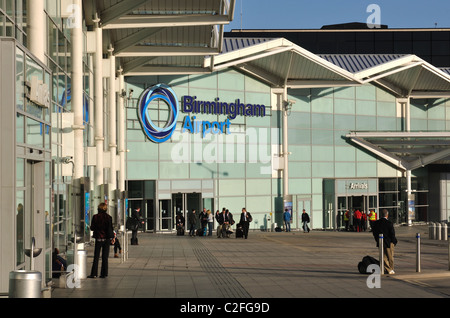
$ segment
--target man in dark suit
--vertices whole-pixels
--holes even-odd
[[[225,237],[229,237],[229,231],[232,224],[233,226],[234,222],[233,217],[229,210],[224,208],[217,218],[218,220],[218,222],[221,226],[221,236],[225,238]]]
[[[381,211],[380,219],[374,222],[373,235],[377,243],[377,247],[379,247],[379,235],[383,234],[384,261],[384,265],[385,271],[389,274],[395,274],[394,269],[394,247],[397,243],[397,239],[395,235],[394,227],[392,222],[388,220],[388,212],[386,208]]]
[[[240,223],[242,227],[243,233],[244,238],[247,239],[248,236],[249,224],[252,220],[252,217],[250,213],[246,211],[246,208],[242,208],[242,211],[240,219]]]

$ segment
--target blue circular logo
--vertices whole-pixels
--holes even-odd
[[[144,131],[148,138],[157,143],[161,143],[169,139],[173,133],[176,127],[176,124],[179,113],[178,101],[174,92],[170,87],[164,84],[159,84],[145,90],[140,97],[138,105],[138,116]],[[169,107],[169,118],[165,127],[161,128],[154,124],[151,119],[148,112],[148,108],[151,102],[158,99],[163,100]]]

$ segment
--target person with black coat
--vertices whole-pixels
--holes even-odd
[[[93,278],[97,277],[98,271],[98,265],[101,251],[102,263],[100,277],[105,279],[108,275],[108,262],[110,247],[111,244],[114,244],[114,232],[112,222],[112,217],[107,214],[107,203],[100,203],[98,207],[98,213],[93,216],[90,228],[93,232],[93,238],[95,239],[94,256],[94,260],[92,266],[91,273],[87,278]]]
[[[248,235],[249,227],[250,222],[252,221],[252,217],[250,213],[245,209],[247,208],[242,208],[242,210],[240,218],[240,225],[241,223],[244,238],[247,239]]]
[[[133,210],[131,218],[132,219],[131,226],[132,235],[131,240],[131,245],[138,245],[138,237],[137,235],[140,223],[140,207],[138,207],[134,210]]]
[[[388,218],[388,210],[384,208],[381,212],[380,219],[374,222],[374,226],[372,231],[374,238],[377,243],[377,247],[379,247],[379,235],[383,233],[383,247],[384,251],[383,255],[384,267],[385,271],[389,274],[395,274],[394,269],[394,248],[397,244],[397,240],[393,224]]]
[[[306,209],[303,209],[302,214],[302,225],[304,233],[308,232],[309,234],[310,230],[308,226],[308,222],[309,224],[310,220],[309,216],[305,210]]]

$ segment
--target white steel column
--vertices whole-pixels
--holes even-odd
[[[84,128],[83,123],[83,46],[83,35],[81,25],[82,18],[81,14],[82,2],[81,0],[73,0],[74,7],[79,8],[74,11],[76,23],[73,23],[71,31],[72,49],[72,77],[71,79],[72,83],[71,90],[72,102],[72,107],[74,115],[74,122],[72,127],[74,131],[74,180],[83,177],[84,161],[84,156],[83,133]]]
[[[103,118],[103,70],[102,29],[100,26],[100,22],[97,18],[95,28],[96,43],[95,54],[94,71],[95,91],[94,95],[95,113],[95,135],[96,157],[96,161],[94,177],[94,186],[98,187],[104,183],[104,167],[103,163],[104,145],[104,138],[103,131],[104,127]]]
[[[119,185],[118,187],[121,192],[125,191],[125,137],[126,139],[125,130],[125,116],[124,99],[126,98],[126,94],[124,82],[124,76],[121,68],[119,71],[119,89],[118,112],[118,126],[119,130],[118,137],[118,150],[120,158],[119,177]]]
[[[406,172],[407,193],[407,205],[406,203],[407,211],[407,223],[408,225],[412,225],[412,220],[409,213],[410,207],[409,202],[410,204],[410,199],[412,199],[411,176],[411,170],[408,169]],[[410,99],[409,95],[404,103],[405,111],[405,130],[410,133]]]
[[[42,62],[46,64],[45,53],[46,42],[47,38],[46,33],[46,22],[44,8],[44,0],[28,0],[27,3],[28,16],[27,19],[27,32],[28,46],[30,51]]]
[[[117,150],[116,131],[116,89],[115,74],[116,70],[115,61],[115,57],[113,54],[113,49],[112,47],[108,50],[110,54],[109,58],[110,60],[110,67],[109,90],[109,132],[110,166],[110,182],[112,186],[111,192],[117,188],[116,165]]]
[[[288,106],[287,89],[286,85],[284,88],[282,104],[283,110],[283,158],[284,162],[283,179],[283,189],[284,199],[289,193],[289,181],[288,158]]]

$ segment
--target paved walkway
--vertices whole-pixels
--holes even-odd
[[[374,289],[368,287],[369,275],[359,274],[357,264],[364,255],[371,255],[378,258],[378,250],[371,233],[322,231],[278,233],[274,232],[250,232],[248,239],[201,237],[178,236],[171,234],[139,233],[139,246],[129,246],[129,258],[124,263],[119,259],[110,258],[109,275],[106,279],[82,279],[80,288],[55,288],[52,292],[52,298],[125,298],[218,299],[257,299],[329,298],[450,298],[450,272],[448,268],[448,241],[428,240],[428,228],[424,226],[396,227],[399,242],[395,251],[395,275],[383,275]],[[416,233],[421,233],[421,273],[416,273]],[[88,247],[88,273],[92,262],[92,247]],[[372,278],[372,285],[378,282]]]

